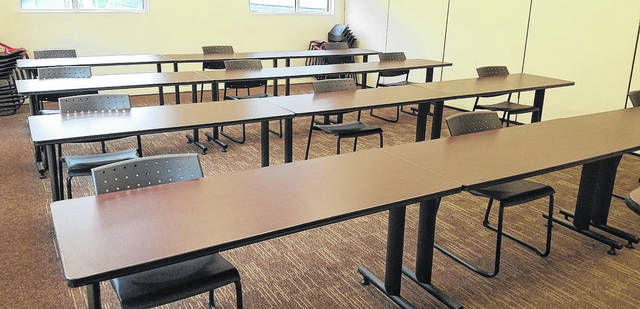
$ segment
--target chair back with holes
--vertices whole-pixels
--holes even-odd
[[[634,108],[635,107],[639,107],[640,105],[640,90],[636,90],[628,93],[628,96]]]
[[[233,46],[219,46],[203,46],[202,48],[203,54],[234,54]],[[224,61],[203,61],[203,69],[225,69]]]
[[[383,53],[379,54],[379,61],[382,62],[403,61],[407,61],[404,52],[390,52],[388,53]],[[379,76],[384,77],[392,77],[404,75],[408,75],[410,70],[394,70],[392,71],[387,71],[379,72]]]
[[[92,112],[127,109],[131,109],[130,98],[128,94],[93,94],[89,95],[83,95],[59,98],[59,108],[62,113],[69,113]]]
[[[42,50],[35,50],[33,51],[35,60],[36,59],[55,58],[75,58],[77,57],[76,50],[72,49],[44,49]]]
[[[61,67],[56,67],[38,68],[38,79],[47,79],[70,78],[90,78],[92,75],[91,71],[91,67],[87,66],[59,66]]]
[[[456,136],[473,133],[485,131],[502,128],[502,124],[496,112],[490,111],[477,111],[473,112],[462,112],[446,118],[446,123],[451,136]]]
[[[242,60],[230,60],[224,61],[224,65],[226,70],[260,70],[263,68],[261,60],[253,59],[244,59]],[[251,81],[237,81],[225,83],[226,88],[236,89],[240,89],[258,87],[265,87],[265,92],[268,81],[266,80],[253,80]]]
[[[197,154],[171,154],[165,155],[153,156],[123,161],[106,165],[92,169],[92,177],[96,194],[101,194],[157,185],[201,178],[203,175],[200,163]]]
[[[350,78],[345,78],[341,79],[331,79],[316,81],[313,82],[314,93],[320,93],[338,91],[354,90],[358,88],[357,87],[354,80]]]
[[[347,49],[349,49],[349,46],[347,42],[326,42],[324,48],[326,50]]]
[[[503,76],[510,74],[506,66],[486,66],[484,67],[480,67],[476,69],[479,78],[480,77]]]

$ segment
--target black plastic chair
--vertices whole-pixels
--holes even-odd
[[[479,104],[480,97],[491,97],[500,96],[500,94],[496,95],[485,95],[477,97],[474,104],[473,111],[480,109],[488,110],[498,112],[502,112],[501,123],[507,122],[507,128],[510,124],[510,116],[515,115],[528,113],[532,113],[539,110],[539,108],[533,106],[511,102],[512,93],[508,93],[507,100],[499,103],[484,105]],[[485,67],[480,67],[476,69],[478,76],[481,77],[504,76],[509,75],[509,72],[506,66],[487,66]]]
[[[526,247],[542,257],[548,256],[551,248],[552,220],[555,189],[549,186],[528,180],[518,180],[490,186],[468,191],[472,194],[478,196],[489,198],[488,205],[483,222],[484,226],[497,233],[495,258],[493,271],[487,272],[475,267],[436,244],[435,247],[446,255],[473,271],[485,277],[492,277],[498,274],[500,265],[501,243],[503,235]],[[519,205],[545,197],[549,197],[546,245],[544,251],[503,231],[503,213],[505,208]],[[501,128],[502,124],[496,113],[491,111],[473,112],[461,113],[448,117],[446,121],[451,136],[456,136]],[[493,200],[500,201],[497,228],[488,222]]]
[[[395,70],[391,71],[385,71],[379,72],[376,83],[376,87],[388,87],[409,85],[412,84],[408,79],[410,70]],[[391,52],[389,53],[382,53],[378,55],[380,62],[405,61],[406,59],[404,52]],[[377,115],[373,114],[373,109],[370,110],[370,116],[389,122],[395,123],[399,121],[400,112],[406,113],[410,115],[418,115],[414,112],[405,111],[402,106],[397,106],[395,119],[392,119]],[[399,77],[404,76],[404,80],[393,82],[387,83],[381,82],[382,78],[387,77]]]
[[[11,53],[0,53],[0,116],[14,115],[26,100],[26,96],[18,94],[15,82],[18,79],[22,79],[23,77],[21,73],[17,68],[17,60],[23,58],[23,51],[15,51]]]
[[[233,46],[222,46],[214,45],[212,46],[203,46],[202,48],[203,54],[207,55],[210,54],[234,54]],[[220,69],[225,69],[224,61],[204,61],[203,63],[202,70],[211,69],[215,70]],[[201,86],[200,102],[204,101],[203,100],[204,86],[204,82]],[[212,101],[214,100],[213,97],[214,93],[213,88],[216,85],[212,84]]]
[[[268,97],[267,90],[268,84],[268,80],[250,80],[246,81],[225,82],[223,96],[224,100],[237,100],[255,98],[263,98]],[[261,60],[230,60],[224,62],[225,70],[260,70],[263,68]],[[242,137],[239,139],[232,137],[224,132],[224,125],[220,129],[220,134],[232,141],[241,144],[246,141],[246,128],[245,124],[242,124]],[[280,119],[279,124],[279,132],[270,131],[280,137],[282,136],[282,122]],[[251,94],[251,88],[262,88],[264,92]],[[248,95],[239,95],[239,89],[246,89]],[[235,91],[235,94],[228,94],[228,90]]]
[[[326,64],[337,64],[354,63],[355,61],[354,56],[335,56],[331,57],[325,57],[323,61]],[[327,42],[324,46],[324,50],[333,50],[350,49],[349,44],[346,42]],[[344,74],[328,75],[319,77],[318,79],[328,79],[347,78],[351,78],[356,79],[356,74],[352,74],[348,73],[349,74]]]
[[[357,116],[357,121],[347,123],[331,124],[317,125],[315,119],[315,115],[312,115],[305,154],[305,160],[308,159],[312,134],[313,131],[320,131],[337,136],[337,149],[336,153],[340,154],[341,138],[354,138],[354,142],[353,151],[356,151],[358,137],[378,134],[380,141],[380,148],[383,148],[383,132],[382,128],[369,126],[360,122],[361,114],[359,110]],[[357,88],[354,81],[349,78],[344,79],[333,79],[313,82],[314,93],[320,93],[338,91],[356,90]]]
[[[637,91],[632,91],[628,93],[628,96],[631,102],[633,107],[639,107],[640,105],[640,90],[635,90]]]
[[[59,170],[59,179],[63,179],[63,173],[62,164],[66,163],[67,179],[66,177],[67,197],[72,199],[72,185],[71,181],[73,177],[86,176],[91,175],[91,169],[100,166],[131,159],[136,158],[142,155],[142,151],[141,136],[136,136],[138,148],[114,152],[106,152],[106,148],[105,141],[113,139],[96,140],[101,143],[103,153],[87,155],[76,155],[62,156],[62,146],[58,143],[58,152],[60,155]],[[129,96],[125,94],[94,94],[61,98],[59,101],[60,111],[64,114],[86,114],[127,109],[131,108]]]
[[[50,79],[73,78],[89,78],[92,76],[91,67],[87,66],[61,66],[57,67],[37,68],[37,76],[39,80]],[[98,94],[98,91],[78,91],[74,92],[59,93],[38,95],[38,103],[40,114],[55,114],[61,112],[58,110],[46,110],[42,108],[42,102],[47,101],[57,101],[61,98],[82,95]]]
[[[233,283],[236,289],[237,308],[242,308],[242,290],[239,272],[232,264],[219,254],[215,253],[210,255],[118,278],[112,279],[111,282],[122,308],[146,308],[158,306],[194,296],[208,291],[209,297],[209,308],[215,308],[214,295],[214,289]],[[201,178],[203,174],[197,154],[173,154],[134,159],[115,163],[92,169],[91,173],[96,194],[101,194],[132,189]]]

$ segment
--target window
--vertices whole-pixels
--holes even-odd
[[[251,13],[264,14],[297,14],[295,13],[304,14],[327,14],[332,13],[332,4],[333,0],[249,0]]]
[[[24,11],[49,11],[72,12],[144,12],[148,11],[148,0],[21,0],[21,9]]]

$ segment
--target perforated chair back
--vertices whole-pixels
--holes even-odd
[[[389,53],[382,53],[378,55],[380,62],[403,61],[407,60],[404,52],[391,52]],[[392,71],[385,71],[379,72],[379,76],[384,77],[392,77],[404,75],[408,75],[410,70],[394,70]]]
[[[38,79],[46,79],[69,78],[90,78],[92,75],[91,71],[91,67],[87,66],[70,66],[66,67],[62,66],[58,67],[38,68]]]
[[[490,111],[476,111],[472,112],[465,112],[456,114],[445,119],[451,136],[456,136],[473,133],[485,131],[502,128],[502,124],[496,112]]]
[[[59,98],[59,108],[62,113],[66,113],[97,112],[115,110],[130,109],[131,107],[129,94],[92,94],[90,95],[83,95]]]
[[[75,58],[77,57],[76,50],[72,49],[44,49],[42,50],[35,50],[33,51],[35,60],[36,59],[55,58]]]
[[[157,185],[201,178],[203,175],[200,163],[197,154],[172,154],[147,157],[123,161],[106,165],[91,169],[96,194],[101,194]]]
[[[203,45],[202,50],[204,54],[233,54],[234,50],[232,46],[221,46],[215,45],[213,46],[204,46]]]
[[[320,93],[338,91],[354,90],[358,88],[357,87],[354,80],[350,78],[346,78],[342,79],[331,79],[316,81],[313,82],[314,93]]]
[[[225,67],[228,70],[259,70],[263,68],[262,63],[260,60],[252,59],[248,59],[244,60],[230,60],[224,61]]]
[[[636,90],[628,93],[628,96],[634,108],[635,107],[639,107],[640,105],[640,90]]]
[[[480,67],[476,69],[478,76],[478,77],[482,77],[501,76],[508,75],[510,74],[506,66],[487,66],[483,67]]]

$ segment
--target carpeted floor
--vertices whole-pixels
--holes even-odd
[[[501,273],[491,280],[474,274],[437,252],[434,258],[434,284],[468,308],[640,308],[640,249],[624,249],[616,256],[609,256],[604,245],[556,225],[551,256],[542,258],[509,240],[504,240]],[[394,308],[396,307],[372,286],[361,287],[357,267],[364,264],[382,277],[384,268],[387,214],[380,213],[240,248],[222,253],[240,269],[244,291],[244,303],[246,308]],[[85,289],[71,289],[66,286],[58,256],[49,211],[50,196],[48,179],[39,180],[33,164],[33,153],[26,121],[28,109],[25,105],[17,115],[0,118],[0,128],[4,134],[0,148],[0,167],[4,182],[0,187],[0,308],[86,308]],[[465,193],[443,198],[438,218],[436,242],[478,264],[490,267],[496,235],[483,228],[481,222],[487,201]],[[222,174],[259,167],[259,124],[248,125],[248,139],[245,145],[230,144],[228,153],[220,153],[211,143],[209,154],[200,157],[206,175]],[[505,211],[505,229],[543,246],[545,229],[541,213],[546,209],[546,199],[510,209]],[[574,209],[580,168],[572,168],[539,177],[535,179],[551,185],[557,190],[556,208]],[[197,152],[194,147],[185,143],[184,132],[143,136],[144,155]],[[363,122],[382,126],[385,131],[385,146],[413,142],[416,118],[402,113],[400,122],[392,125],[364,114]],[[640,159],[625,155],[618,172],[615,192],[625,194],[639,185]],[[627,210],[621,200],[613,199],[609,223],[640,235],[640,217]],[[408,206],[405,239],[404,264],[414,267],[418,206]],[[439,302],[408,280],[403,279],[403,295],[418,308],[445,308]],[[294,122],[294,161],[303,160],[309,118],[296,118]],[[335,154],[335,137],[314,134],[311,158]],[[235,296],[231,286],[215,291],[218,308],[234,308]],[[206,308],[206,294],[199,296],[165,306],[169,308]],[[89,178],[73,180],[75,197],[93,194]],[[282,164],[282,140],[271,136],[271,164]],[[110,285],[102,284],[104,308],[119,308]],[[64,153],[99,152],[99,144],[67,145]],[[135,138],[107,142],[109,151],[135,147]],[[137,96],[132,99],[135,106],[156,104],[157,96]],[[377,148],[377,136],[360,139],[359,149]],[[308,85],[293,86],[293,93],[310,92]],[[225,132],[239,134],[239,127],[228,127]],[[183,93],[182,102],[190,102],[190,93]],[[350,151],[351,143],[344,141],[343,152]],[[394,110],[384,110],[381,114],[392,117]],[[445,117],[457,112],[445,108]],[[174,99],[167,95],[168,105]],[[449,135],[443,127],[443,136]]]

